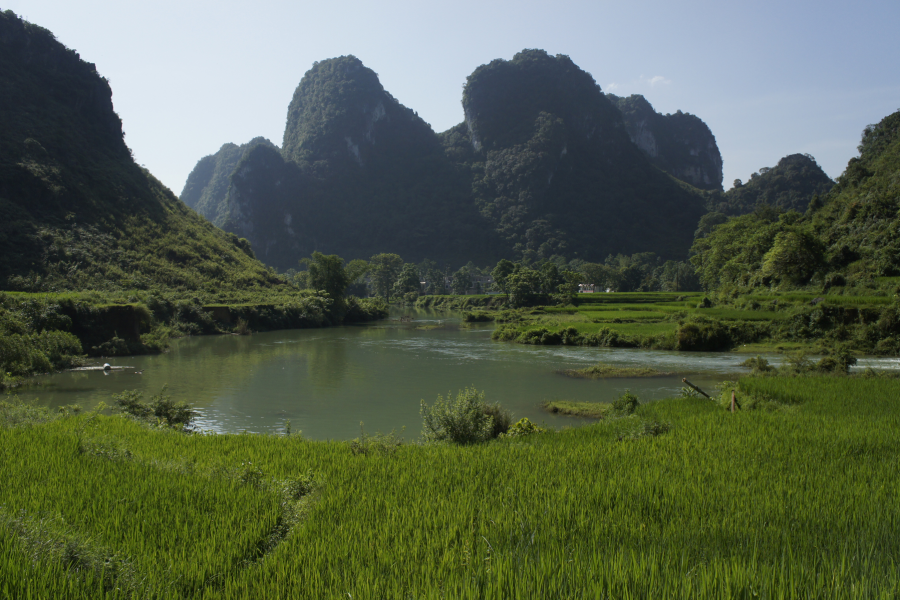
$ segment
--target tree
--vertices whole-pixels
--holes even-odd
[[[400,296],[412,292],[419,292],[420,288],[420,281],[418,269],[413,263],[406,263],[403,267],[398,276],[393,289],[395,295]]]
[[[367,286],[364,278],[371,268],[367,261],[360,259],[355,259],[349,262],[345,268],[349,283],[346,291],[346,295],[353,295],[359,297],[367,297]]]
[[[579,272],[566,269],[561,274],[562,283],[557,286],[560,294],[571,296],[578,293],[578,287],[581,282],[582,277]]]
[[[771,248],[763,257],[762,272],[763,276],[772,278],[776,280],[800,284],[806,283],[824,263],[825,247],[815,236],[798,228],[793,228],[777,234]]]
[[[540,266],[541,286],[541,293],[548,294],[556,293],[560,284],[564,282],[560,274],[558,266],[552,262],[546,261]]]
[[[440,295],[445,293],[444,276],[443,272],[439,269],[437,263],[428,259],[426,259],[418,265],[419,274],[422,280],[426,282],[425,294]]]
[[[309,288],[326,292],[332,300],[331,312],[340,321],[343,317],[345,308],[344,295],[349,282],[348,276],[344,269],[343,259],[336,255],[325,255],[319,252],[314,252],[310,258],[301,259],[301,264],[307,265],[307,284]]]
[[[388,300],[394,284],[397,280],[404,263],[401,257],[396,254],[383,253],[373,256],[370,261],[372,281],[376,294]]]
[[[608,288],[617,289],[619,280],[618,271],[612,267],[604,264],[594,263],[583,263],[580,268],[580,272],[583,278],[581,282],[599,287],[604,290]]]
[[[454,273],[451,284],[454,294],[461,295],[465,294],[468,289],[472,286],[472,278],[469,270],[467,267],[463,267]]]
[[[508,300],[510,296],[510,292],[507,280],[509,276],[517,270],[520,266],[508,260],[503,259],[498,262],[496,267],[492,270],[491,275],[494,280],[494,286],[500,291],[506,295]]]
[[[541,288],[543,281],[540,273],[532,269],[525,267],[521,267],[507,277],[506,281],[510,302],[515,306],[526,306],[532,303],[537,295],[541,292]]]

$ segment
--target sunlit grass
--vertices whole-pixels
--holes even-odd
[[[117,418],[74,418],[22,429],[0,429],[0,514],[0,595],[21,598],[125,596],[130,588],[148,597],[285,598],[408,598],[785,597],[888,598],[899,593],[900,507],[896,475],[900,422],[896,381],[841,378],[803,379],[742,379],[737,395],[764,394],[791,409],[731,413],[708,399],[686,398],[643,404],[632,417],[603,420],[596,425],[464,447],[403,445],[392,454],[354,455],[346,442],[309,442],[299,438],[249,435],[191,436],[150,430]],[[284,513],[280,491],[269,483],[293,478],[312,469],[318,488],[306,510],[278,545],[265,543]],[[123,577],[104,587],[102,573],[75,570],[86,548],[121,561]],[[53,541],[71,541],[69,553],[52,551]]]
[[[697,314],[713,318],[725,320],[767,321],[775,321],[787,318],[791,315],[787,312],[754,310],[745,310],[729,308],[711,308],[698,310]]]
[[[589,312],[587,311],[581,312],[581,314],[586,316],[597,322],[609,322],[615,320],[621,320],[656,321],[661,320],[667,317],[669,313],[650,310],[611,310],[607,311]]]

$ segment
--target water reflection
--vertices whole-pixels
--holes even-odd
[[[41,387],[19,393],[50,405],[78,403],[87,408],[100,401],[111,402],[110,395],[128,389],[142,390],[147,399],[167,384],[174,399],[192,402],[202,412],[201,426],[217,431],[279,431],[289,419],[293,430],[315,439],[357,437],[361,420],[369,432],[406,428],[406,437],[417,437],[420,429],[419,401],[433,402],[436,396],[471,385],[485,391],[489,401],[503,403],[517,418],[525,416],[551,426],[574,423],[570,419],[547,414],[539,408],[545,400],[612,401],[628,388],[645,401],[678,394],[685,376],[705,389],[747,371],[739,365],[747,356],[727,353],[685,353],[615,349],[528,346],[490,341],[490,327],[462,328],[453,314],[417,313],[413,322],[387,321],[369,325],[317,330],[292,330],[242,336],[194,337],[176,341],[165,355],[121,358],[114,362],[135,367],[126,371],[65,373],[43,378]],[[619,366],[647,366],[674,373],[669,377],[646,379],[580,380],[558,375],[560,369],[579,368],[602,361]],[[884,366],[876,359],[866,359],[860,366]],[[777,364],[781,357],[766,357]]]

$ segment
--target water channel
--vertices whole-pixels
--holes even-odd
[[[580,424],[578,420],[552,415],[540,408],[545,400],[612,401],[629,388],[645,402],[679,394],[682,376],[710,391],[719,382],[748,372],[738,365],[748,357],[737,353],[698,353],[550,346],[529,346],[491,341],[491,326],[462,327],[458,313],[406,312],[414,317],[413,322],[385,321],[370,324],[324,329],[275,331],[244,336],[206,336],[177,339],[165,355],[108,358],[110,363],[133,368],[109,372],[68,372],[42,377],[37,386],[17,391],[20,398],[51,406],[78,404],[87,410],[101,401],[112,404],[112,394],[138,388],[147,400],[166,384],[173,399],[190,402],[201,414],[198,427],[217,432],[282,432],[288,419],[294,432],[311,439],[350,439],[359,436],[361,421],[367,433],[396,431],[409,440],[417,438],[421,430],[420,399],[432,404],[438,395],[472,386],[485,392],[488,402],[499,402],[517,418],[526,417],[552,427]],[[647,366],[673,374],[666,377],[594,380],[574,379],[558,374],[561,369],[586,367],[600,361],[623,366]],[[861,366],[900,367],[897,359],[861,361]],[[778,355],[768,358],[777,365]]]

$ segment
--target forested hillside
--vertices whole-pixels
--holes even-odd
[[[653,167],[629,137],[620,112],[601,91],[591,75],[577,67],[566,55],[551,56],[541,50],[524,50],[508,61],[499,59],[476,69],[468,78],[463,95],[466,127],[453,130],[449,152],[464,156],[466,144],[474,149],[466,162],[472,174],[474,202],[496,231],[523,258],[534,260],[558,254],[588,260],[601,260],[613,253],[653,252],[666,258],[684,256],[697,221],[704,211],[697,191]]]
[[[754,287],[821,285],[823,289],[848,286],[877,289],[884,278],[900,277],[900,113],[896,112],[863,131],[859,157],[850,160],[846,169],[828,193],[814,196],[805,213],[783,209],[793,207],[763,202],[754,212],[729,219],[695,242],[693,260],[707,289]],[[789,166],[794,157],[787,157],[778,164]],[[772,174],[773,170],[758,176],[761,181]]]
[[[503,257],[537,260],[555,255],[600,261],[610,254],[652,251],[666,258],[685,258],[704,205],[699,191],[658,170],[630,139],[621,114],[586,73],[564,56],[551,57],[541,50],[527,50],[508,61],[498,60],[478,68],[467,80],[463,99],[466,121],[437,136],[414,111],[401,105],[381,86],[376,74],[351,55],[317,62],[302,79],[290,104],[282,149],[257,147],[244,152],[233,172],[227,193],[209,183],[198,191],[196,184],[207,179],[213,163],[224,164],[223,152],[199,161],[185,188],[189,203],[196,196],[217,200],[196,206],[200,212],[227,230],[249,239],[259,258],[284,270],[315,250],[361,259],[382,252],[395,252],[412,261],[430,259],[459,266],[470,261],[488,265]]]
[[[814,196],[823,197],[833,188],[834,183],[809,154],[792,154],[781,159],[775,167],[762,169],[752,174],[746,183],[736,180],[732,188],[724,193],[712,193],[708,203],[712,211],[730,215],[746,214],[761,206],[768,206],[784,211],[791,210],[805,212]]]
[[[227,217],[226,204],[221,201],[226,197],[231,181],[231,176],[240,160],[254,147],[261,144],[274,148],[274,144],[264,137],[258,137],[245,144],[239,146],[231,143],[226,143],[213,155],[209,155],[201,159],[189,176],[181,193],[180,198],[184,203],[209,219],[214,224],[221,227]]]
[[[428,257],[447,262],[465,262],[472,254],[490,260],[503,253],[503,247],[489,236],[490,231],[469,200],[470,184],[444,155],[439,139],[428,124],[384,90],[375,73],[351,55],[316,63],[303,77],[289,106],[282,150],[258,146],[245,153],[233,173],[228,191],[203,189],[203,197],[219,197],[219,207],[210,203],[197,209],[227,230],[249,239],[261,260],[282,269],[296,267],[299,259],[317,251],[364,259],[380,252],[395,252],[416,261]],[[201,160],[190,177],[199,180],[204,167]]]
[[[0,284],[6,289],[45,291],[65,289],[145,289],[160,284],[172,289],[212,289],[279,284],[279,280],[254,258],[248,244],[216,228],[192,211],[146,170],[136,165],[124,140],[121,121],[113,109],[110,86],[93,65],[57,41],[50,31],[19,19],[11,10],[0,14],[0,264]]]

